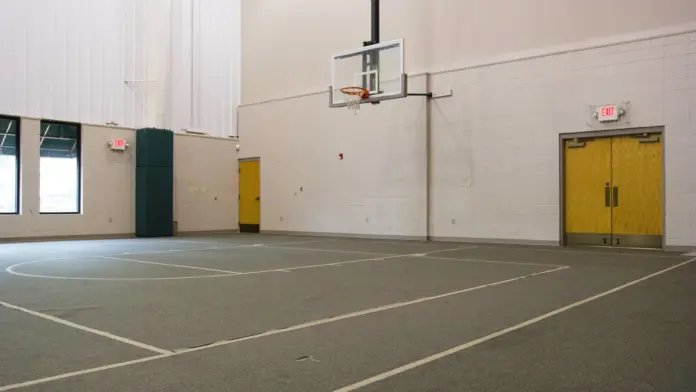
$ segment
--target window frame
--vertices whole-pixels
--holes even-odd
[[[21,211],[20,201],[21,203],[21,118],[13,116],[0,115],[0,119],[15,121],[16,126],[15,143],[15,163],[16,161],[15,170],[15,212],[0,212],[0,215],[20,215]]]
[[[82,124],[62,121],[47,120],[41,119],[41,125],[47,123],[53,125],[68,125],[76,127],[76,140],[77,176],[77,187],[76,202],[77,210],[70,212],[42,212],[40,207],[41,201],[41,190],[39,185],[39,215],[81,215],[82,213],[82,154]],[[41,171],[40,167],[41,163],[41,146],[39,146],[39,176]],[[42,135],[39,133],[39,140],[41,140]]]

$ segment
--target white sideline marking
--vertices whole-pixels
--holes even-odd
[[[110,339],[161,354],[169,354],[172,352],[163,349],[122,337],[103,331],[91,328],[39,312],[28,309],[0,301],[0,305],[1,305],[7,308],[19,311],[57,323],[80,330],[101,336]]]
[[[101,258],[115,260],[130,262],[149,264],[163,266],[190,269],[218,272],[231,275],[238,275],[243,273],[234,271],[214,269],[201,267],[163,263],[147,261],[125,258],[106,256],[98,256]]]
[[[1,387],[0,392],[4,392],[25,387],[32,386],[68,378],[132,365],[204,350],[211,348],[229,345],[237,343],[304,329],[380,312],[435,300],[512,282],[532,277],[551,273],[569,268],[565,266],[513,278],[438,295],[425,297],[410,301],[396,303],[327,318],[300,324],[282,329],[269,331],[259,334],[232,340],[222,341],[209,345],[172,352],[166,352],[160,355],[124,362],[82,370]]]
[[[617,287],[563,307],[528,320],[516,325],[512,326],[439,353],[374,376],[353,384],[335,390],[332,392],[349,392],[378,382],[421,366],[467,349],[515,331],[536,323],[582,305],[622,290],[657,276],[695,261],[696,258],[672,266]]]

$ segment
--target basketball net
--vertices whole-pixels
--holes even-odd
[[[357,111],[360,109],[361,101],[369,96],[369,91],[363,88],[355,86],[350,86],[339,89],[345,95],[348,110],[353,112],[353,114],[357,114]]]

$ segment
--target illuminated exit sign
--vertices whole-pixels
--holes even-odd
[[[126,150],[126,149],[128,145],[126,140],[124,139],[113,139],[109,142],[109,146],[111,150],[123,151]]]
[[[596,112],[597,118],[600,122],[615,121],[619,120],[620,110],[616,105],[609,105],[607,106],[598,107]]]

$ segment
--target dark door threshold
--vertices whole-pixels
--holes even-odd
[[[240,222],[240,232],[243,233],[259,233],[260,231],[260,225],[258,224],[241,224]]]

